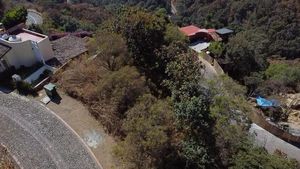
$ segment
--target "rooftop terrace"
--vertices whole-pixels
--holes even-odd
[[[32,41],[38,42],[47,37],[43,35],[26,29],[18,29],[11,32],[8,32],[4,33],[1,35],[0,36],[1,39],[8,42],[19,42]]]

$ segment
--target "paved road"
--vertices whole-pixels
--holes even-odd
[[[43,24],[43,20],[42,15],[38,12],[34,10],[30,9],[28,9],[28,13],[27,18],[26,25],[33,25],[31,24],[39,25]]]
[[[212,65],[207,61],[201,57],[199,57],[199,60],[205,65],[205,69],[203,70],[204,78],[207,79],[212,79],[218,76],[218,74]]]
[[[251,126],[250,131],[250,133],[253,133],[255,141],[259,146],[261,146],[265,147],[268,151],[268,152],[272,153],[277,149],[285,153],[286,153],[289,158],[293,158],[300,162],[300,149],[284,141],[257,125],[253,123]]]
[[[90,151],[81,139],[55,115],[37,102],[27,100],[27,99],[15,96],[0,93],[0,142],[7,147],[12,154],[24,169],[99,169],[101,168]]]

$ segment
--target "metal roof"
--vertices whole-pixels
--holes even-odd
[[[192,36],[199,32],[200,31],[202,30],[196,26],[192,25],[191,25],[189,26],[188,26],[180,28],[180,31],[186,35],[188,36]]]
[[[234,31],[227,28],[222,28],[215,31],[217,32],[217,33],[222,35],[226,34],[230,34],[234,32]]]
[[[195,51],[199,53],[199,52],[203,51],[203,50],[208,48],[210,44],[209,42],[204,42],[198,41],[200,42],[196,42],[190,45],[189,47]]]

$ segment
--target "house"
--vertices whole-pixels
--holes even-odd
[[[54,53],[54,58],[46,62],[47,65],[58,68],[64,65],[74,58],[78,57],[88,52],[88,50],[86,46],[86,40],[83,38],[78,37],[71,34],[68,35],[63,37],[59,39],[52,41],[51,42]]]
[[[199,41],[199,40],[208,42],[211,41],[222,41],[222,39],[217,33],[215,29],[203,29],[196,27],[198,26],[191,25],[189,26],[188,26],[180,28],[180,31],[188,37],[191,42]]]
[[[227,41],[230,35],[234,33],[234,31],[230,29],[226,28],[223,28],[216,30],[216,33],[225,41]]]
[[[182,33],[188,37],[190,41],[190,48],[198,52],[200,52],[208,48],[210,44],[211,41],[222,41],[222,38],[217,34],[215,29],[203,29],[196,27],[198,26],[191,25],[189,26],[183,27],[179,29]]]
[[[201,29],[196,26],[192,25],[191,25],[189,26],[188,26],[180,28],[180,31],[188,37],[191,42],[194,42],[199,40],[206,41],[211,41],[212,39],[211,35],[210,35],[206,29]]]
[[[54,54],[48,36],[44,35],[25,29],[24,29],[22,25],[18,25],[4,32],[0,33],[0,72],[4,71],[8,68],[13,67],[17,69],[23,66],[29,67],[39,62],[45,63],[47,61],[53,58]]]

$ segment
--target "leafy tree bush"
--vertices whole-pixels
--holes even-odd
[[[201,82],[202,79],[201,74],[203,67],[199,61],[197,63],[197,56],[193,55],[193,53],[178,55],[177,58],[168,65],[167,70],[170,79],[166,82],[167,83],[172,93],[172,99],[174,103],[174,111],[178,123],[178,127],[184,135],[181,146],[180,152],[186,161],[186,166],[190,168],[217,168],[222,166],[218,156],[215,142],[215,138],[212,131],[214,122],[209,112],[210,96],[208,91]]]
[[[28,29],[32,31],[37,32],[43,34],[44,33],[42,28],[38,25],[33,24],[31,25],[30,25]]]
[[[298,92],[299,91],[300,73],[300,69],[299,65],[291,65],[284,63],[272,63],[265,71],[261,72],[253,73],[249,76],[244,78],[245,84],[250,90],[250,92],[255,92],[256,94],[263,95],[268,95],[282,93],[294,92]]]
[[[213,42],[209,45],[208,50],[209,51],[217,58],[223,55],[224,51],[225,51],[225,47],[223,43],[221,42]]]
[[[5,7],[3,1],[4,0],[0,0],[0,19],[2,19],[4,13]]]
[[[239,32],[236,36],[230,39],[227,45],[226,58],[230,63],[225,69],[229,74],[233,78],[241,80],[246,76],[250,75],[251,72],[255,72],[266,69],[267,65],[265,52],[264,51],[268,48],[269,42],[265,34],[256,30],[252,30],[250,31]]]
[[[27,16],[27,12],[26,8],[22,6],[19,6],[12,9],[11,9],[5,13],[3,19],[2,17],[2,22],[5,28],[7,29],[12,27],[16,25],[21,23],[25,23]]]
[[[170,24],[168,24],[166,28],[165,37],[165,41],[168,43],[177,42],[175,41],[184,42],[188,42],[188,40],[186,36],[180,32],[177,26]]]
[[[280,157],[276,155],[270,155],[263,149],[255,147],[252,147],[251,146],[252,145],[246,144],[246,145],[251,147],[251,148],[246,148],[247,151],[240,151],[234,158],[234,165],[229,169],[241,169],[256,168],[277,169],[295,169],[298,167],[296,161],[285,159]]]
[[[271,64],[265,72],[266,77],[269,79],[283,82],[285,85],[289,85],[292,86],[296,84],[300,83],[300,66],[290,66],[287,64],[282,64],[278,63],[280,64]]]
[[[28,83],[23,81],[18,81],[20,82],[16,82],[16,88],[19,93],[23,95],[27,95],[31,94],[32,95],[36,95],[36,94],[35,90],[34,90],[32,85]]]
[[[90,40],[89,45],[89,51],[93,53],[97,56],[97,59],[101,65],[102,66],[108,70],[114,71],[119,69],[125,65],[131,62],[129,56],[127,49],[126,43],[122,36],[118,34],[109,32],[107,31],[98,31],[94,37],[94,38]]]
[[[119,30],[121,34],[125,37],[129,51],[133,58],[134,64],[143,72],[147,73],[147,76],[150,75],[153,70],[157,67],[159,63],[157,63],[158,59],[156,58],[155,51],[159,49],[164,43],[164,38],[163,40],[165,29],[166,21],[165,19],[147,12],[143,10],[128,8],[124,8],[119,17],[117,22],[115,26],[115,30]]]
[[[127,112],[127,117],[123,124],[122,128],[126,134],[124,141],[121,141],[116,148],[115,153],[128,168],[136,169],[153,168],[178,168],[177,164],[179,163],[179,158],[174,147],[174,141],[172,136],[175,132],[174,125],[175,120],[170,100],[169,99],[163,100],[159,100],[153,96],[149,95],[145,95],[139,99],[136,105]]]
[[[118,134],[121,128],[122,120],[126,117],[125,112],[134,105],[137,99],[143,94],[148,92],[146,85],[145,78],[133,67],[126,66],[115,72],[110,72],[105,75],[102,80],[97,83],[97,89],[88,99],[90,102],[90,110],[93,115],[101,121],[108,131],[114,134]]]

